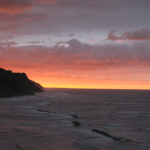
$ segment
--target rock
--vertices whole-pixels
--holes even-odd
[[[44,87],[43,87],[38,83],[34,81],[30,80],[31,82],[41,89],[44,89]]]
[[[41,107],[39,107],[37,111],[44,112],[49,112],[49,111],[44,109]]]
[[[116,141],[120,141],[124,142],[122,141],[127,142],[135,142],[133,140],[127,139],[123,137],[118,137],[111,135],[108,133],[107,132],[95,129],[92,129],[92,131],[97,133],[108,137]]]
[[[78,118],[78,116],[76,115],[71,115],[75,118]]]
[[[33,95],[34,95],[34,92],[43,92],[43,90],[33,83],[34,82],[30,80],[25,73],[13,73],[12,71],[8,70],[8,71],[4,69],[0,68],[0,97],[3,98],[16,96]]]
[[[16,148],[20,150],[26,150],[24,149],[20,146],[20,145],[16,145]]]
[[[82,125],[81,124],[79,121],[72,121],[72,125],[73,123],[74,127],[78,127]]]
[[[70,112],[70,115],[75,118],[79,118],[78,117],[74,112]]]

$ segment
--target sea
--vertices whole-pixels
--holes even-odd
[[[74,89],[52,88],[47,88],[41,93],[37,93],[33,96],[25,96],[5,99],[5,102],[9,105],[8,109],[10,112],[10,117],[2,117],[4,126],[7,124],[7,131],[10,125],[12,129],[8,134],[12,131],[8,144],[15,143],[14,148],[30,150],[34,149],[37,150],[150,150],[150,90],[135,90],[89,89]],[[4,142],[0,144],[0,148],[8,148],[4,143],[8,142],[4,132],[2,135]],[[4,100],[0,98],[0,103]],[[9,141],[14,140],[12,143]]]

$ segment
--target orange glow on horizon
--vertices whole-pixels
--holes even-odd
[[[150,90],[150,82],[142,81],[126,81],[106,79],[102,80],[95,79],[77,78],[69,79],[71,78],[40,78],[34,77],[36,78],[31,78],[42,85],[43,87],[48,88],[68,88],[85,89],[144,89]]]
[[[90,86],[80,85],[71,85],[73,86],[69,85],[59,85],[59,84],[55,86],[47,84],[41,84],[43,87],[48,88],[66,88],[81,89],[130,89],[145,90],[150,90],[150,86],[149,85],[141,87],[141,85],[136,86],[134,85],[121,85],[123,86],[119,85],[106,85],[92,86],[88,85]]]
[[[146,80],[140,80],[136,79],[135,74],[131,75],[132,79],[119,79],[120,75],[121,76],[125,77],[122,74],[124,73],[118,74],[111,74],[112,78],[108,78],[110,77],[105,74],[105,78],[97,78],[97,76],[89,77],[79,77],[74,75],[76,74],[71,74],[63,75],[63,73],[59,75],[60,74],[54,75],[53,73],[50,75],[46,75],[47,72],[43,72],[39,70],[40,71],[35,72],[35,70],[26,69],[24,70],[18,69],[14,69],[11,71],[16,72],[24,72],[27,74],[28,78],[42,85],[43,87],[48,88],[67,88],[86,89],[135,89],[150,90],[150,81]],[[143,76],[140,74],[136,74],[136,76]],[[10,68],[6,68],[4,69],[10,70],[12,69]],[[86,75],[86,73],[82,73],[82,75]],[[125,76],[127,76],[126,73]]]

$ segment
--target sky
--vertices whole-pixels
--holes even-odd
[[[4,0],[0,0],[0,67],[15,72],[25,72],[29,78],[39,83],[45,87],[81,88],[124,89],[150,89],[150,5],[150,0]]]

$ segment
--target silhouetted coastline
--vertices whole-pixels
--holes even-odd
[[[18,96],[30,95],[34,95],[35,92],[43,92],[42,87],[42,86],[34,81],[30,80],[25,73],[14,73],[10,70],[6,70],[2,68],[0,68],[0,98],[4,98]]]

